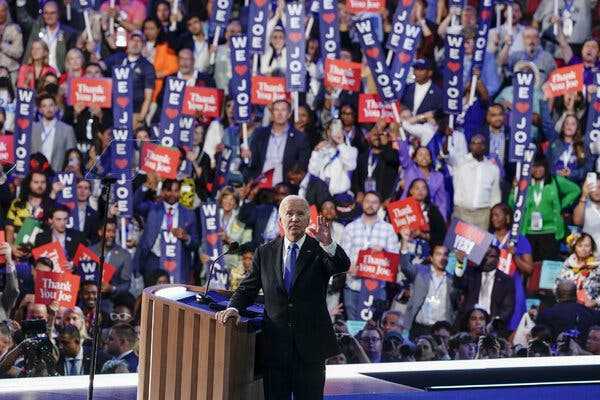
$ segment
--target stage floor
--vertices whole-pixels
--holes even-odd
[[[520,359],[455,361],[327,366],[326,400],[363,400],[375,398],[379,400],[482,400],[526,399],[531,400],[564,400],[571,397],[580,400],[600,400],[600,356],[582,357],[557,357],[545,359]],[[0,400],[65,400],[86,399],[88,388],[88,376],[73,377],[29,378],[6,380],[0,380]],[[137,374],[113,374],[96,376],[94,400],[136,400]],[[538,380],[542,376],[547,379]]]

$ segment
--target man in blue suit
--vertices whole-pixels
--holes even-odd
[[[414,116],[443,109],[443,95],[442,90],[432,81],[433,69],[431,62],[426,59],[418,59],[414,61],[413,67],[415,78],[415,83],[408,85],[401,99],[401,103],[409,109]]]
[[[272,104],[271,110],[272,114],[272,122],[270,126],[257,129],[250,140],[250,149],[242,149],[242,157],[250,157],[250,164],[243,173],[246,181],[254,179],[262,173],[274,169],[273,180],[273,185],[282,182],[293,165],[299,163],[303,168],[307,169],[311,153],[309,146],[304,134],[298,131],[289,124],[291,109],[290,104],[285,100],[278,100]]]
[[[179,202],[180,183],[176,180],[166,179],[163,183],[159,198],[154,200],[154,191],[145,184],[134,194],[134,209],[137,214],[141,215],[146,223],[143,233],[139,241],[133,262],[134,268],[146,279],[150,274],[159,269],[164,269],[168,271],[173,283],[188,283],[192,281],[193,267],[193,254],[198,245],[198,225],[193,211],[182,206]],[[181,263],[173,268],[168,265],[161,265],[161,257],[164,245],[163,238],[169,231],[178,241],[177,245],[181,247]]]
[[[114,325],[110,330],[106,343],[106,353],[113,356],[113,360],[122,360],[127,364],[129,373],[134,373],[138,371],[139,358],[138,357],[133,350],[137,340],[137,334],[131,325],[124,323]]]

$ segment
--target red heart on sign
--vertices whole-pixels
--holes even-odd
[[[447,65],[450,70],[455,73],[460,69],[460,64],[457,62],[448,62],[448,64]]]
[[[291,41],[294,42],[298,42],[303,39],[303,36],[301,32],[290,32],[288,36]]]
[[[115,162],[115,166],[120,169],[125,169],[128,165],[128,160],[126,159],[117,159]]]
[[[267,0],[254,0],[255,4],[259,7],[261,7],[265,4]]]
[[[489,9],[488,11],[486,8],[486,10],[482,10],[480,15],[482,20],[486,20],[490,18],[491,17],[491,13]]]
[[[175,270],[176,268],[176,262],[173,260],[168,260],[163,263],[164,270],[171,272]]]
[[[409,62],[411,57],[410,56],[408,53],[402,52],[400,54],[399,52],[398,58],[401,63],[405,64]]]
[[[379,48],[375,47],[371,47],[373,48],[369,48],[366,52],[367,56],[371,57],[372,58],[376,58],[379,54]]]
[[[515,107],[520,113],[524,113],[528,111],[529,109],[529,104],[525,102],[518,102]]]
[[[215,246],[218,240],[218,235],[215,233],[210,234],[206,235],[206,240],[211,246]]]
[[[335,15],[334,13],[326,13],[321,15],[322,19],[329,24],[333,23],[333,20],[334,22],[336,16]]]
[[[379,282],[375,280],[369,279],[364,279],[363,282],[369,292],[373,292],[375,290],[379,287]]]
[[[524,191],[527,188],[528,184],[526,180],[527,179],[521,179],[519,182],[518,186],[520,191]]]
[[[17,124],[20,128],[24,130],[28,128],[30,123],[31,122],[27,119],[24,119],[22,118],[17,120]]]
[[[118,97],[116,101],[118,105],[124,108],[128,105],[129,101],[130,100],[126,97]]]
[[[165,111],[165,113],[169,119],[174,119],[178,114],[179,113],[177,109],[173,108],[167,108]]]
[[[600,112],[600,102],[593,102],[592,105],[593,103],[593,108],[598,112]]]
[[[403,6],[407,7],[411,5],[413,1],[414,0],[403,0],[402,2]]]
[[[237,75],[243,75],[247,72],[248,68],[246,65],[241,64],[235,66],[235,71]]]

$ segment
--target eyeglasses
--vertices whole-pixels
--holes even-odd
[[[122,321],[130,319],[132,317],[131,314],[127,313],[116,313],[112,312],[114,313],[110,313],[110,319],[113,321],[118,320]]]

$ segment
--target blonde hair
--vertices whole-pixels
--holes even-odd
[[[45,56],[43,60],[43,65],[48,65],[49,63],[49,49],[47,43],[40,39],[34,39],[31,44],[28,60],[27,58],[27,64],[33,64],[34,60],[32,54],[32,50],[31,50],[36,43],[41,45],[45,52]]]
[[[85,59],[83,54],[81,50],[77,48],[72,48],[66,53],[65,60],[65,68],[67,72],[71,72],[71,66],[69,61],[69,57],[74,54],[75,54],[80,58],[81,62],[81,69],[83,70],[85,66]]]
[[[82,340],[86,339],[90,339],[90,336],[89,336],[87,331],[85,317],[82,310],[77,306],[73,306],[75,307],[64,309],[62,314],[63,320],[63,326],[64,324],[64,319],[66,315],[71,314],[75,314],[79,316],[81,320],[81,326],[79,329],[80,336]]]

